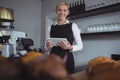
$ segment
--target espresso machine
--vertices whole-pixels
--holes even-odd
[[[3,49],[2,50],[2,54],[0,55],[7,57],[13,53],[12,50],[13,52],[13,47],[9,42],[10,37],[11,33],[11,31],[8,31],[2,30],[0,33],[2,37],[2,41],[3,39],[2,44]],[[9,53],[9,54],[8,55],[8,53]]]
[[[16,53],[18,53],[17,46],[17,42],[18,38],[27,38],[25,33],[20,31],[4,30],[0,30],[0,36],[1,36],[3,40],[2,44],[3,48],[1,54],[2,56],[7,57],[8,57],[12,54],[16,57],[20,56]],[[24,49],[22,53],[25,54],[26,52]],[[21,51],[22,51],[22,50],[21,49]]]
[[[26,54],[28,52],[26,50],[20,49],[18,42],[18,39],[24,38],[28,38],[27,37],[25,32],[17,31],[12,31],[11,38],[9,42],[10,42],[11,45],[12,43],[14,50],[13,48],[14,54],[15,57],[19,57],[20,56],[16,53]]]

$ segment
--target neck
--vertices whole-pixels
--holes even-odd
[[[61,25],[65,23],[66,21],[66,19],[62,20],[60,20],[58,19],[57,21],[59,25]]]

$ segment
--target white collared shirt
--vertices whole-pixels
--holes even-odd
[[[74,40],[74,44],[72,45],[73,47],[73,51],[72,49],[73,53],[75,51],[82,50],[83,49],[83,45],[80,33],[81,33],[81,31],[78,27],[77,24],[73,23],[72,24],[72,28]],[[49,38],[50,36],[50,30],[51,26],[48,31],[49,31],[48,36]],[[70,23],[69,22],[67,19],[66,22],[64,24]],[[54,25],[58,24],[56,20],[54,24]]]

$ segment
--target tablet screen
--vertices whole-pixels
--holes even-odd
[[[57,47],[57,43],[61,41],[67,41],[67,39],[65,38],[48,38],[48,42],[49,41],[53,42]]]

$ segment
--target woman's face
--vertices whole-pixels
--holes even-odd
[[[69,14],[69,10],[67,5],[59,5],[56,10],[57,18],[60,20],[65,20],[68,14]]]

